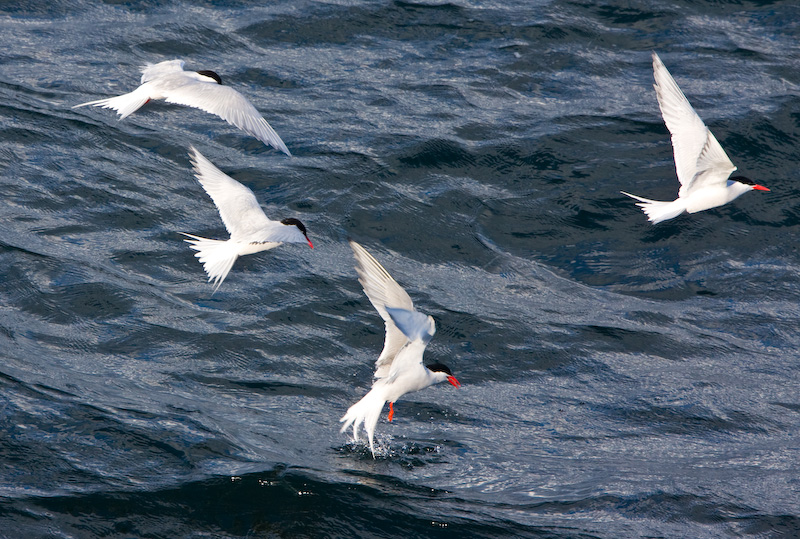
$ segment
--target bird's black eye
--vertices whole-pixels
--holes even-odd
[[[200,70],[202,71],[197,71],[198,74],[214,79],[217,83],[221,85],[222,83],[221,78],[216,72],[208,70]]]
[[[282,224],[289,226],[296,226],[303,234],[307,234],[306,228],[303,223],[299,220],[295,218],[286,218],[281,221]]]

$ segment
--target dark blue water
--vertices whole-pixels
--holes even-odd
[[[0,537],[179,537],[800,537],[800,251],[800,9],[795,2],[366,2],[147,2],[64,2],[0,3]],[[380,260],[439,327],[425,357],[448,364],[464,386],[438,385],[397,402],[395,421],[378,423],[378,459],[339,431],[339,417],[366,392],[383,337],[382,323],[357,283],[347,237],[359,241]],[[650,55],[655,49],[741,172],[773,190],[750,193],[723,207],[652,226],[620,189],[664,201],[677,192],[671,148],[654,96]],[[223,238],[225,231],[212,203],[192,176],[187,152],[190,145],[255,192],[271,218],[298,217],[307,225],[316,249],[294,244],[240,259],[216,295],[180,232]],[[109,110],[70,106],[130,91],[139,83],[139,65],[181,57],[190,69],[213,69],[256,105],[294,153],[290,159],[214,117],[197,110],[153,102],[122,122]]]

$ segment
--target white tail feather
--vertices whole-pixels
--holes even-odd
[[[359,401],[350,407],[340,421],[344,423],[340,431],[343,432],[352,425],[353,427],[353,436],[355,441],[359,441],[358,431],[362,423],[367,434],[372,455],[375,456],[374,439],[374,432],[382,410],[386,400],[379,386],[373,388]]]
[[[239,255],[239,246],[230,240],[226,241],[208,239],[184,233],[182,234],[193,239],[183,240],[190,244],[192,249],[198,251],[195,255],[203,265],[206,272],[209,276],[209,282],[214,281],[215,286],[214,292],[216,292],[226,277],[235,261]]]
[[[132,92],[115,97],[100,100],[92,101],[73,106],[72,108],[76,108],[86,106],[98,106],[104,108],[110,108],[116,110],[122,120],[137,110],[150,100],[149,92],[145,87],[144,91],[141,87]]]
[[[649,221],[655,224],[676,217],[686,210],[686,206],[685,201],[679,198],[673,201],[656,201],[648,199],[622,191],[621,193],[641,202],[635,204],[640,207],[647,216]]]

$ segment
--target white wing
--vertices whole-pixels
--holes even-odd
[[[681,186],[678,197],[685,197],[693,190],[715,183],[724,183],[728,176],[736,169],[716,139],[697,114],[657,54],[653,52],[653,64],[656,92],[663,119],[671,134],[676,170]]]
[[[409,381],[413,384],[413,379],[424,377],[425,368],[423,364],[423,354],[427,344],[421,340],[414,340],[409,342],[398,351],[391,365],[387,365],[387,372],[385,379],[387,386],[401,394],[420,389],[420,384],[408,385]],[[428,384],[422,383],[423,387]]]
[[[164,94],[166,102],[197,108],[216,115],[263,142],[289,155],[292,155],[279,136],[246,98],[232,88],[212,82],[202,82],[195,79],[189,79],[186,84],[166,90]]]
[[[176,59],[153,64],[148,64],[142,67],[142,75],[140,84],[143,84],[152,80],[171,74],[183,72],[184,61]]]
[[[407,343],[397,354],[389,367],[387,381],[391,382],[402,373],[410,373],[414,369],[419,369],[423,367],[423,352],[435,333],[435,323],[432,317],[416,311],[386,307],[387,311],[395,325],[408,339]]]
[[[414,312],[413,302],[405,291],[389,274],[364,248],[354,241],[349,241],[357,262],[356,270],[359,276],[359,280],[368,298],[385,322],[386,334],[384,347],[376,363],[375,378],[383,378],[388,375],[392,363],[398,353],[409,340],[395,324],[386,308],[400,309]]]
[[[280,228],[290,228],[268,219],[259,205],[253,192],[248,188],[222,172],[194,148],[190,146],[190,157],[196,172],[195,176],[217,207],[221,218],[232,239],[242,239],[256,241],[287,241],[280,239],[258,239],[265,229],[280,231]]]

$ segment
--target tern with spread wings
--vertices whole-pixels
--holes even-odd
[[[375,456],[374,439],[375,428],[384,405],[388,400],[390,409],[387,420],[392,421],[394,413],[393,404],[404,394],[420,390],[437,383],[447,381],[457,388],[461,385],[447,366],[438,363],[425,366],[422,361],[424,350],[436,331],[433,318],[415,310],[412,300],[405,291],[374,258],[358,243],[349,241],[357,262],[356,270],[365,293],[385,323],[386,334],[384,347],[376,363],[375,380],[370,391],[359,401],[350,407],[341,419],[343,432],[352,425],[354,439],[358,441],[361,424],[367,433],[371,452]]]
[[[147,65],[142,68],[141,84],[136,90],[120,96],[83,103],[72,107],[76,108],[89,105],[114,109],[124,119],[151,100],[164,100],[168,103],[178,104],[196,108],[218,116],[268,145],[288,155],[292,155],[279,136],[248,100],[234,89],[223,85],[220,77],[217,73],[208,70],[194,71],[183,71],[184,61],[176,59]]]
[[[684,212],[694,213],[723,205],[752,190],[768,191],[770,190],[743,176],[729,177],[736,169],[719,143],[697,114],[657,54],[653,52],[654,86],[664,122],[671,134],[676,170],[681,186],[677,199],[673,201],[655,201],[622,191],[626,195],[639,201],[638,204],[653,224],[674,218]]]
[[[309,247],[314,248],[303,223],[295,218],[287,218],[280,221],[271,221],[264,213],[251,190],[222,172],[193,147],[190,147],[190,157],[195,170],[195,176],[216,205],[222,220],[230,235],[229,240],[215,240],[184,233],[189,239],[184,241],[190,243],[192,249],[198,251],[195,255],[203,265],[210,281],[215,281],[215,291],[219,288],[237,258],[242,255],[252,254],[274,248],[285,242],[308,243]]]

